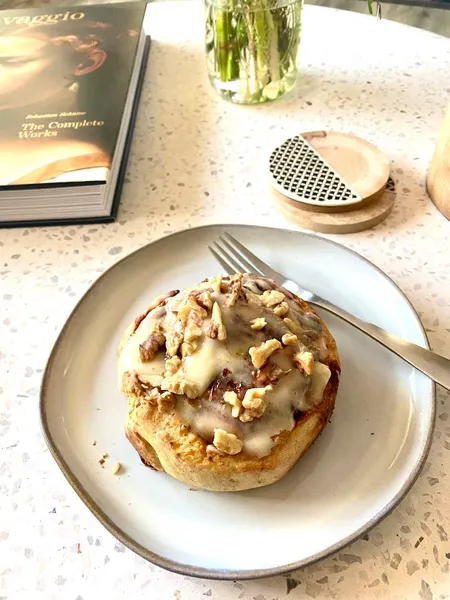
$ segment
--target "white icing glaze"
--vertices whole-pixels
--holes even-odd
[[[121,388],[123,375],[127,371],[131,372],[133,371],[137,372],[141,381],[147,382],[151,383],[149,377],[160,376],[164,375],[165,363],[165,357],[162,352],[158,353],[151,362],[141,362],[139,351],[139,346],[149,337],[156,322],[155,318],[150,313],[141,323],[137,330],[126,344],[122,350],[119,357],[118,378],[119,388]]]
[[[223,372],[223,369],[228,368],[231,372],[235,373],[239,372],[242,363],[242,359],[238,357],[233,357],[225,343],[205,337],[199,348],[194,355],[185,358],[183,362],[183,372],[186,379],[196,385],[200,396],[207,390],[212,381]]]
[[[121,382],[124,371],[135,371],[143,382],[160,387],[165,370],[164,346],[150,361],[142,362],[138,347],[145,342],[158,325],[166,337],[176,332],[183,334],[186,321],[182,319],[183,310],[187,310],[188,319],[195,317],[199,337],[193,340],[196,349],[189,355],[180,343],[181,361],[179,370],[172,376],[195,386],[196,400],[187,400],[186,396],[178,395],[175,410],[179,418],[208,442],[213,442],[215,429],[222,429],[239,437],[243,442],[243,452],[259,457],[269,454],[279,433],[292,430],[295,424],[294,411],[306,412],[321,398],[331,372],[326,365],[316,362],[313,375],[309,376],[294,366],[293,357],[296,351],[305,350],[312,352],[316,360],[324,359],[327,353],[326,340],[316,316],[309,311],[303,312],[297,303],[287,296],[281,299],[289,305],[289,314],[277,317],[273,308],[262,305],[260,298],[264,291],[273,289],[273,284],[266,280],[244,275],[241,288],[238,281],[222,283],[222,292],[215,291],[219,284],[205,281],[194,288],[183,291],[149,313],[142,321],[123,349],[119,359],[119,376]],[[247,389],[268,386],[264,397],[265,411],[261,414],[239,412],[242,419],[231,414],[232,407],[223,401],[223,393],[228,390],[236,391],[241,401]],[[293,326],[298,339],[298,344],[281,348],[272,354],[259,372],[253,365],[249,353],[250,347],[257,347],[269,339],[281,340],[282,336],[290,331]],[[226,332],[226,339],[219,340],[211,318],[211,306],[217,302]],[[195,305],[194,295],[205,291],[209,306],[203,303],[189,311],[182,307]],[[251,322],[258,317],[264,317],[266,324],[262,330],[251,329]],[[239,294],[233,294],[233,287],[238,289]],[[291,319],[286,324],[284,317]]]
[[[331,376],[331,372],[328,366],[319,362],[315,362],[315,367],[311,379],[310,401],[314,403],[319,401],[322,398],[324,390]]]

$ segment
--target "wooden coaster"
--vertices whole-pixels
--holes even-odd
[[[273,151],[269,160],[269,166],[272,186],[277,192],[277,205],[282,212],[303,227],[317,231],[332,233],[342,233],[362,230],[375,225],[385,218],[392,209],[395,197],[392,183],[389,193],[385,190],[389,179],[389,162],[383,153],[373,145],[359,137],[337,132],[317,131],[304,133],[287,140]]]
[[[355,233],[361,231],[374,227],[385,219],[393,209],[396,197],[395,185],[392,179],[389,179],[387,187],[378,199],[374,202],[354,209],[350,211],[329,213],[305,210],[296,207],[292,208],[290,204],[285,202],[281,195],[274,191],[277,197],[276,202],[277,207],[281,214],[302,228],[317,232],[335,234]]]

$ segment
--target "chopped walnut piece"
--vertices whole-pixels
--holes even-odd
[[[260,418],[266,410],[266,404],[263,398],[266,392],[273,391],[273,387],[271,385],[261,388],[252,388],[246,391],[242,404],[245,410],[240,416],[240,420],[243,422],[251,421],[256,418]]]
[[[292,333],[287,333],[282,336],[282,343],[286,346],[293,346],[297,345],[298,341],[298,339],[296,335]]]
[[[247,410],[244,410],[240,416],[239,418],[242,423],[243,421],[243,423],[252,421],[255,417]]]
[[[160,388],[178,395],[186,395],[187,397],[192,399],[198,397],[198,391],[194,383],[171,376],[173,377],[164,378]]]
[[[281,317],[285,315],[289,312],[289,305],[285,302],[281,302],[280,304],[276,305],[273,309],[274,314],[277,316]]]
[[[141,377],[143,381],[142,386],[146,389],[151,386],[152,387],[159,387],[161,384],[163,377],[162,375],[148,375],[142,374]]]
[[[273,387],[270,385],[260,388],[251,388],[246,391],[242,404],[244,408],[253,409],[257,409],[260,404],[259,400],[263,398],[266,393],[273,391]]]
[[[178,356],[174,356],[171,358],[166,360],[165,365],[165,373],[166,377],[170,375],[174,375],[179,369],[181,365],[181,360]]]
[[[187,305],[183,305],[178,311],[177,316],[177,320],[179,321],[185,326],[187,322],[191,312],[191,307]]]
[[[181,346],[181,354],[183,358],[189,356],[190,356],[195,352],[197,348],[197,344],[194,342],[183,342]]]
[[[314,368],[314,357],[312,353],[307,351],[303,351],[295,354],[293,358],[294,358],[294,362],[298,368],[303,370],[307,375],[312,375]]]
[[[200,327],[201,327],[204,321],[204,318],[199,315],[200,314],[194,311],[191,311],[189,318],[189,322],[190,321]]]
[[[213,301],[211,295],[209,291],[206,290],[196,296],[196,300],[198,304],[202,307],[207,310],[211,310],[213,303]]]
[[[286,325],[291,332],[297,335],[301,333],[302,329],[300,325],[291,319],[289,318],[284,318],[283,320]]]
[[[244,292],[248,305],[254,305],[254,306],[259,308],[260,310],[262,306],[263,306],[261,300],[261,296],[248,289],[244,287]]]
[[[164,411],[169,410],[175,405],[176,400],[172,392],[167,391],[165,392],[164,392],[159,395],[158,404],[160,409]]]
[[[168,356],[172,357],[176,355],[181,344],[183,340],[183,335],[176,331],[168,332],[166,336],[166,348]]]
[[[279,304],[286,299],[283,293],[276,290],[267,290],[262,294],[261,299],[262,302],[266,307],[271,308]]]
[[[212,279],[211,278],[210,284],[214,292],[218,293],[219,294],[223,291],[221,290],[222,282],[222,275],[220,275],[216,277]]]
[[[270,339],[263,343],[257,347],[251,347],[249,351],[254,367],[258,369],[262,367],[265,363],[271,354],[282,347],[281,343],[275,339]]]
[[[165,341],[165,337],[161,329],[161,325],[158,323],[156,323],[153,331],[145,341],[139,345],[139,355],[141,362],[148,362],[152,360],[158,351],[160,347],[164,345]]]
[[[221,310],[219,305],[216,301],[212,308],[212,312],[211,321],[206,333],[206,335],[212,339],[217,339],[221,341],[225,340],[227,336],[226,330],[222,320],[222,315]]]
[[[260,318],[256,318],[251,321],[250,320],[250,325],[251,329],[256,330],[262,330],[267,324],[265,318],[261,317]]]
[[[186,326],[184,334],[184,339],[186,342],[190,342],[201,337],[203,334],[203,330],[197,325],[193,319],[189,319]]]
[[[148,402],[154,406],[155,406],[159,398],[159,393],[158,389],[154,388],[148,392],[145,397],[145,398]]]
[[[232,406],[232,412],[231,410],[232,417],[237,418],[239,417],[241,410],[241,401],[237,395],[234,391],[226,391],[223,396],[223,400],[228,404]]]
[[[122,380],[122,392],[127,393],[133,394],[137,396],[143,395],[145,392],[145,388],[142,383],[136,371],[127,371],[123,373]]]
[[[202,319],[207,317],[207,311],[198,303],[197,298],[196,296],[190,295],[187,300],[187,304],[191,309],[193,311],[199,315]]]
[[[233,307],[236,303],[237,300],[242,292],[242,279],[243,275],[240,273],[238,273],[232,277],[229,284],[228,291],[229,295],[227,299],[226,306],[229,307]]]
[[[213,444],[217,449],[230,455],[235,455],[242,451],[243,443],[235,434],[229,433],[224,430],[219,428],[214,428],[214,435]]]

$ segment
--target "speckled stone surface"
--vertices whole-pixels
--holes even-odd
[[[225,221],[291,226],[275,212],[263,171],[267,154],[280,140],[305,129],[332,128],[359,134],[377,144],[390,158],[399,196],[393,214],[373,231],[333,238],[363,254],[390,275],[403,289],[421,315],[433,349],[450,356],[450,222],[438,213],[424,191],[424,176],[450,90],[450,40],[388,22],[379,23],[368,17],[316,7],[306,9],[299,84],[291,97],[264,107],[239,107],[224,103],[209,88],[204,69],[201,19],[196,5],[152,4],[148,12],[153,44],[117,223],[111,225],[1,230],[0,235],[0,598],[10,600],[176,599],[257,600],[327,598],[346,600],[385,598],[433,600],[450,598],[450,411],[448,395],[439,390],[436,428],[431,453],[419,480],[398,508],[368,535],[335,555],[288,576],[250,582],[218,582],[195,580],[168,573],[141,560],[110,536],[75,495],[50,456],[39,429],[38,396],[42,370],[56,336],[78,299],[99,274],[127,253],[156,238],[185,227]]]

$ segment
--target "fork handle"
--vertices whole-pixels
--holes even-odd
[[[436,382],[446,389],[450,391],[450,360],[444,357],[405,340],[394,334],[361,319],[325,300],[314,295],[311,299],[312,303],[329,312],[334,314],[380,343],[388,349]]]

